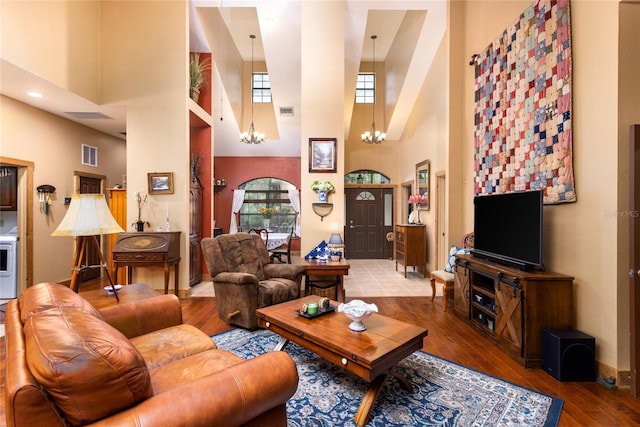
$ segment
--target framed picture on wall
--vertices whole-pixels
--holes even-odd
[[[336,153],[337,139],[335,138],[309,138],[309,172],[336,172],[337,152]]]
[[[430,206],[430,196],[429,192],[430,188],[430,160],[426,160],[416,164],[416,184],[417,194],[421,196],[420,198],[420,202],[417,207],[422,210],[429,210]]]
[[[159,173],[148,173],[148,194],[174,194],[173,173],[171,172],[161,172]]]

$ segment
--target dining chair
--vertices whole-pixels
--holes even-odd
[[[286,257],[286,263],[291,264],[291,241],[293,234],[293,227],[292,227],[288,236],[285,242],[280,246],[271,250],[270,259],[271,257],[272,262],[277,258],[279,262],[284,263],[282,257]]]
[[[253,228],[247,231],[250,234],[254,233],[260,235],[265,243],[265,245],[267,244],[268,240],[268,230],[265,228]]]

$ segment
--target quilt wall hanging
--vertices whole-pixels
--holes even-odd
[[[576,201],[572,159],[572,82],[570,8],[569,0],[539,0],[530,5],[502,34],[481,53],[473,56],[472,63],[475,67],[475,107],[474,111],[475,133],[475,150],[474,159],[476,195],[543,189],[545,205]]]

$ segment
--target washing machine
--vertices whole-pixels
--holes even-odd
[[[18,237],[15,235],[0,235],[0,299],[10,299],[17,298],[18,272],[17,273],[18,265],[17,255],[18,243]]]

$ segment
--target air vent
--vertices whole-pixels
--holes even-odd
[[[82,165],[85,165],[94,167],[98,167],[98,158],[97,160],[98,154],[97,147],[91,146],[82,143]]]
[[[114,119],[100,112],[65,112],[65,114],[67,114],[77,119],[82,120],[107,119]]]
[[[293,107],[280,107],[280,115],[283,116],[293,116],[294,114]]]

